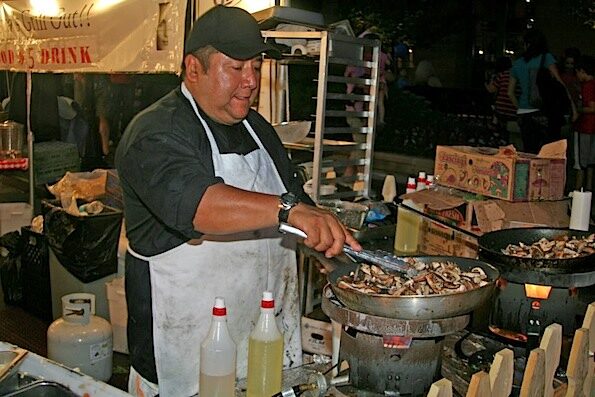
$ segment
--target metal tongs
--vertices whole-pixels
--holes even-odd
[[[343,253],[352,259],[355,258],[365,262],[374,264],[386,270],[400,273],[410,278],[415,276],[419,273],[414,267],[402,258],[385,251],[379,250],[369,250],[355,251],[348,245],[343,245]],[[301,230],[285,223],[281,223],[278,230],[283,233],[289,233],[303,238],[307,238],[307,234]]]

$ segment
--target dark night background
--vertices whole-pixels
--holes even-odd
[[[485,0],[293,0],[290,6],[323,13],[327,24],[344,19],[349,20],[356,34],[372,26],[376,26],[384,33],[383,42],[389,46],[405,36],[413,45],[416,63],[425,58],[432,61],[444,86],[452,87],[472,87],[483,84],[485,64],[503,54],[504,49],[514,50],[517,55],[522,51],[519,41],[528,23],[545,32],[552,53],[559,57],[567,47],[577,47],[584,53],[595,55],[595,3],[590,0]],[[484,50],[484,57],[476,55],[479,48]]]
[[[395,84],[389,84],[389,95],[386,104],[386,124],[376,131],[375,150],[433,159],[436,145],[464,145],[496,147],[512,143],[522,151],[519,135],[511,134],[508,138],[499,134],[494,129],[492,108],[494,97],[486,91],[484,84],[494,71],[494,61],[505,54],[514,59],[522,54],[522,37],[529,26],[543,31],[547,38],[550,52],[560,60],[566,48],[576,47],[584,54],[595,55],[595,8],[592,0],[327,0],[291,0],[291,7],[323,13],[326,25],[347,19],[356,35],[374,26],[380,34],[385,52],[391,52],[395,43],[406,42],[413,50],[413,64],[405,63],[411,81],[418,62],[425,60],[431,61],[442,84],[442,88],[399,90]],[[299,89],[292,92],[299,97],[303,93],[304,101],[298,103],[297,110],[291,114],[299,119],[307,119],[313,112],[308,103],[312,95],[300,80]]]

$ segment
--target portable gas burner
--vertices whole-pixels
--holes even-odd
[[[512,277],[506,274],[498,283],[498,292],[495,297],[490,324],[490,330],[500,336],[526,341],[528,352],[538,346],[540,337],[547,326],[553,323],[562,325],[564,335],[572,336],[575,330],[581,327],[588,304],[595,299],[595,271],[590,272],[561,275],[542,276],[537,284],[529,273],[524,278]]]
[[[347,360],[349,367],[350,387],[359,390],[365,390],[392,396],[423,396],[431,385],[440,375],[442,346],[445,336],[465,328],[471,317],[467,314],[441,319],[412,320],[389,318],[363,313],[347,308],[337,300],[330,287],[326,286],[324,290],[321,307],[327,316],[342,325],[339,354],[339,361]],[[360,394],[345,391],[346,395],[356,395]]]
[[[595,255],[562,259],[524,258],[507,255],[501,251],[509,244],[525,243],[530,244],[542,238],[553,239],[565,234],[582,237],[590,233],[566,229],[544,228],[502,230],[485,234],[479,238],[480,251],[479,255],[481,259],[497,267],[502,274],[498,282],[498,292],[495,297],[490,316],[490,330],[497,335],[526,343],[527,352],[536,347],[545,328],[554,322],[562,325],[564,335],[570,336],[581,326],[588,304],[595,299]]]
[[[349,262],[335,267],[327,276],[328,284],[324,289],[321,306],[326,315],[334,321],[342,325],[339,360],[348,362],[350,386],[357,390],[395,396],[424,396],[440,372],[442,347],[445,336],[465,328],[469,321],[469,313],[485,302],[494,293],[496,280],[499,276],[498,270],[489,264],[474,259],[445,256],[421,256],[415,258],[417,262],[430,263],[453,262],[465,273],[477,267],[481,268],[487,277],[484,285],[468,290],[442,294],[393,295],[378,293],[368,293],[340,286],[343,277],[356,273],[360,264]],[[350,396],[359,396],[367,394],[351,392]]]

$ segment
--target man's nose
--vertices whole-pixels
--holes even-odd
[[[258,81],[258,77],[259,77],[258,73],[251,65],[247,65],[244,69],[243,78],[243,85],[252,89],[256,88]]]

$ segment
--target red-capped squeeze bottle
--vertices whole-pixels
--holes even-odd
[[[229,333],[227,325],[227,313],[223,297],[216,297],[214,306],[212,310],[212,317],[211,326],[208,334],[201,344],[200,359],[199,395],[211,397],[235,397],[236,367],[236,346]]]
[[[248,363],[247,386],[247,397],[269,397],[281,391],[282,383],[283,351],[283,336],[279,330],[275,319],[274,308],[274,302],[272,292],[265,291],[262,298],[260,315],[256,325],[249,338]]]

